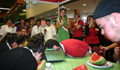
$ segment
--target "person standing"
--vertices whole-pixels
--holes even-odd
[[[45,28],[41,27],[41,20],[37,19],[39,20],[36,20],[36,24],[37,25],[33,26],[31,34],[31,37],[36,34],[40,33],[40,32],[44,34],[44,29]]]
[[[7,32],[11,32],[10,33],[12,32],[11,27],[10,27],[12,22],[11,19],[7,19],[7,22],[6,20],[5,25],[2,25],[0,33],[0,39],[3,39],[4,35],[5,36]]]
[[[28,27],[29,31],[28,32],[31,36],[31,33],[32,29],[35,24],[34,23],[34,18],[32,16],[30,19],[30,25]]]
[[[72,28],[73,33],[74,31],[73,35],[73,38],[76,39],[83,41],[82,29],[83,23],[83,22],[80,18],[80,14],[75,14],[75,20],[77,20],[73,23]]]
[[[15,23],[13,22],[11,25],[12,34],[13,33],[18,33],[16,31],[17,27],[15,27]]]
[[[56,37],[56,30],[54,26],[52,25],[50,25],[50,20],[48,18],[46,21],[46,25],[48,25],[44,28],[45,40],[46,41],[49,39],[53,39],[57,40]]]
[[[20,20],[20,25],[17,26],[17,30],[15,30],[19,33],[21,30],[20,31],[21,27],[23,27],[27,28],[24,24],[25,20],[23,19]]]
[[[60,18],[57,18],[56,23],[56,27],[58,30],[58,42],[60,43],[62,41],[70,38],[69,34],[69,30],[71,27],[70,23],[69,22],[69,18],[67,18],[66,13],[66,9],[63,5],[60,9]]]
[[[101,32],[97,25],[96,24],[95,19],[94,21],[92,14],[90,17],[90,21],[86,27],[85,28],[86,39],[85,42],[91,46],[93,49],[94,46],[98,46],[99,47],[100,46],[101,38],[101,33],[99,32]]]
[[[94,13],[94,19],[96,19],[97,24],[101,29],[102,32],[100,32],[113,42],[120,42],[120,0],[101,0],[101,1],[98,5]],[[114,56],[113,57],[116,62],[120,64],[120,47],[115,47],[114,54]]]

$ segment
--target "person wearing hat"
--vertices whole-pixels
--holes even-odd
[[[72,26],[72,30],[74,33],[73,34],[73,38],[76,39],[83,41],[82,29],[83,23],[83,22],[80,18],[80,14],[75,14],[75,21]]]
[[[63,5],[60,9],[60,18],[57,18],[56,21],[56,27],[58,30],[58,42],[60,43],[62,41],[70,38],[69,34],[69,30],[71,27],[71,25],[69,21],[69,18],[67,18],[66,13],[66,9]]]
[[[11,19],[7,19],[7,22],[6,20],[5,25],[2,25],[0,33],[0,39],[3,39],[4,35],[5,36],[7,32],[11,32],[10,33],[12,32],[11,27],[10,27],[12,22]]]
[[[44,29],[45,28],[41,27],[41,20],[37,19],[36,21],[36,25],[34,26],[33,27],[31,33],[31,37],[36,34],[40,33],[40,32],[44,34]]]
[[[112,41],[115,42],[119,42],[120,40],[120,0],[102,0],[98,5],[94,13],[94,19],[96,19],[97,24],[101,29],[102,32],[100,32]],[[120,47],[115,47],[114,54],[113,59],[114,57],[114,60],[118,63],[120,63]]]

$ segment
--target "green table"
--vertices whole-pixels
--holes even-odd
[[[88,60],[89,62],[90,58],[91,57],[79,58],[71,57],[73,58],[66,56],[65,60],[63,62],[59,62],[53,63],[52,64],[54,70],[71,70],[78,66],[83,65],[81,64],[85,64],[87,66],[88,70],[120,70],[120,64],[113,63],[112,62],[113,66],[109,68],[96,68],[88,65],[87,62]]]

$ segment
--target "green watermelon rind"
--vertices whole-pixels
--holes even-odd
[[[106,64],[107,61],[106,60],[104,57],[100,56],[95,52],[94,52],[91,57],[90,60],[94,65],[102,65]],[[98,56],[99,60],[95,61],[92,60],[92,59],[94,55],[98,55],[99,57]]]
[[[106,64],[107,61],[101,56],[101,58],[97,61],[92,61],[91,59],[91,62],[95,65],[102,65]]]
[[[41,64],[37,63],[39,64],[37,68],[37,70],[43,70],[46,66],[46,62],[47,64],[46,60],[42,60],[41,62],[43,62]]]

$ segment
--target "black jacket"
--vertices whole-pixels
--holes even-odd
[[[21,48],[20,47],[10,50],[4,52],[0,54],[0,70],[36,70],[37,66],[37,62],[33,55],[32,54],[28,49],[24,48]]]

